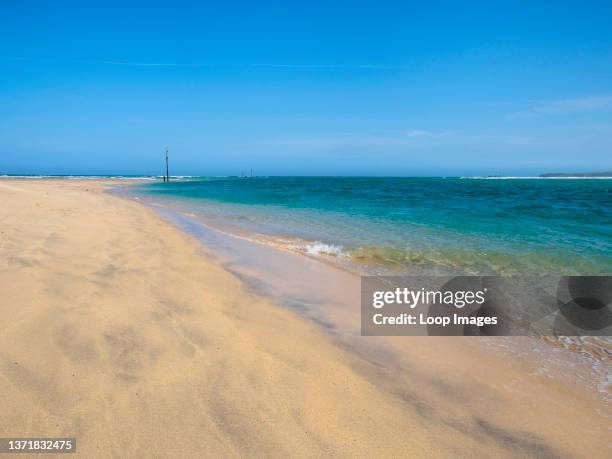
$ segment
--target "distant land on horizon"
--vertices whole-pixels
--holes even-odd
[[[162,175],[156,174],[123,174],[119,173],[109,174],[102,174],[76,173],[68,174],[24,173],[5,173],[0,170],[0,178],[58,178],[67,177],[78,178],[78,177],[87,178],[157,178],[161,179]],[[437,178],[435,177],[450,178],[458,177],[460,176],[442,175],[437,176],[433,175],[421,176],[416,175],[396,176],[392,175],[380,176],[375,175],[371,176],[352,175],[344,176],[322,175],[305,176],[277,175],[250,176],[244,175],[183,175],[179,174],[175,175],[170,174],[170,177],[175,179],[179,178],[192,178],[194,179],[206,177],[244,178],[263,177],[368,177],[391,178],[401,177],[408,178]],[[496,178],[532,178],[536,177],[543,178],[612,178],[612,171],[605,171],[603,172],[575,173],[558,172],[552,173],[544,173],[536,176],[520,175],[512,176],[508,175],[466,176],[461,176],[461,178],[479,177]]]
[[[603,172],[581,173],[548,173],[542,174],[539,176],[545,178],[556,177],[599,177],[612,178],[612,171],[606,171],[608,172]]]

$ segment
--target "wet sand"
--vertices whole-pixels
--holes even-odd
[[[181,232],[149,208],[103,192],[112,182],[85,180],[1,180],[0,187],[0,391],[3,395],[0,423],[0,436],[76,436],[79,457],[341,456],[350,457],[609,457],[610,411],[592,394],[548,374],[538,374],[517,342],[516,357],[481,351],[482,342],[464,338],[391,338],[383,340],[343,337],[262,296],[188,233]],[[349,327],[355,317],[331,305],[326,313]],[[341,288],[351,290],[348,278]]]

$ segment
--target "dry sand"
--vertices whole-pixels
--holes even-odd
[[[339,345],[317,325],[254,294],[215,261],[202,245],[141,205],[104,193],[107,182],[66,180],[2,180],[0,186],[0,436],[77,436],[78,457],[310,457],[333,456],[358,457],[610,457],[609,425],[595,401],[565,387],[526,377],[520,363],[496,366],[494,360],[465,352],[472,347],[453,344],[453,340],[417,341],[399,366],[384,367]]]

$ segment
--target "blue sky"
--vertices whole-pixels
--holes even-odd
[[[426,175],[535,174],[552,171],[612,170],[612,4],[608,2],[315,2],[169,2],[164,6],[148,3],[41,2],[3,0],[0,6],[0,173],[153,174],[162,172],[162,149],[170,148],[173,174],[233,175],[252,168],[261,175]]]

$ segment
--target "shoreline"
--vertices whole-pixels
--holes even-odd
[[[104,193],[108,181],[19,181],[2,179],[0,193],[8,198],[2,213],[2,251],[6,264],[0,272],[0,284],[6,292],[4,330],[0,387],[12,400],[0,417],[0,427],[19,426],[18,433],[80,435],[79,452],[101,449],[118,453],[126,445],[128,454],[153,448],[155,454],[196,454],[204,451],[232,456],[268,453],[273,457],[301,450],[302,454],[414,454],[440,456],[468,454],[480,457],[521,455],[553,457],[565,455],[604,457],[609,453],[604,422],[609,413],[596,417],[597,404],[584,393],[530,373],[525,362],[507,362],[486,354],[469,355],[477,345],[445,339],[414,339],[404,356],[381,367],[378,355],[355,356],[349,349],[359,344],[349,339],[342,347],[312,323],[252,292],[238,277],[227,272],[207,247],[190,235],[183,234],[145,206]],[[388,340],[391,346],[406,347],[406,340]],[[148,425],[145,433],[132,428],[138,424]],[[167,444],[182,436],[184,445]],[[364,351],[376,353],[375,346],[364,346]],[[44,395],[49,388],[55,397]]]
[[[180,203],[160,201],[151,196],[131,193],[128,185],[112,192],[126,199],[134,200],[161,215],[180,230],[185,231],[195,237],[216,255],[224,267],[249,285],[256,293],[297,312],[321,326],[338,340],[340,344],[352,346],[351,351],[363,354],[371,351],[368,347],[379,347],[381,354],[387,356],[398,352],[398,346],[393,346],[379,338],[370,339],[366,345],[360,334],[359,309],[360,275],[369,275],[329,257],[306,253],[252,234],[207,221],[204,215],[196,215]],[[587,390],[595,391],[605,404],[612,403],[612,383],[609,372],[611,345],[610,339],[595,337],[534,338],[528,337],[490,337],[483,340],[498,340],[494,344],[495,352],[501,352],[508,356],[513,356],[515,346],[520,346],[536,372],[545,372],[569,383],[588,386]],[[575,369],[572,375],[565,374],[567,366]],[[529,350],[537,347],[537,352]]]
[[[252,236],[247,232],[237,232],[209,222],[202,216],[191,213],[181,206],[158,202],[152,197],[132,195],[122,191],[118,194],[124,199],[134,199],[163,216],[172,224],[195,237],[215,254],[224,267],[249,285],[258,294],[263,295],[276,303],[293,310],[322,328],[335,339],[336,343],[350,352],[377,365],[407,369],[400,337],[360,337],[358,310],[350,311],[352,304],[360,302],[358,294],[339,297],[336,293],[340,291],[359,292],[360,273],[340,263]],[[544,374],[576,389],[593,391],[594,399],[605,404],[603,412],[608,412],[612,399],[611,384],[606,369],[609,365],[609,342],[602,342],[598,337],[535,338],[527,337],[501,337],[475,338],[468,338],[469,344],[451,339],[447,344],[460,347],[464,353],[471,352],[482,353],[495,359],[514,358],[518,355],[530,364],[528,371],[534,374]],[[328,285],[333,285],[332,289],[317,295],[308,285]],[[293,283],[294,277],[300,277],[300,287],[287,291],[278,284]],[[228,246],[236,250],[253,251],[253,256],[236,258],[236,253],[228,252]],[[269,263],[279,257],[283,264],[281,270]],[[312,265],[316,266],[316,276],[312,276]],[[572,374],[568,375],[568,368],[573,369]],[[446,338],[432,337],[441,340]]]

